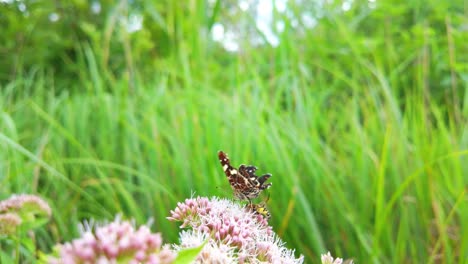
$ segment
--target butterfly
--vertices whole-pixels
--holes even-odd
[[[235,197],[241,200],[247,200],[251,203],[251,199],[257,198],[262,191],[271,187],[272,183],[265,183],[272,175],[268,173],[261,176],[257,176],[254,172],[258,169],[254,166],[250,165],[240,165],[238,169],[234,168],[231,164],[227,154],[222,151],[218,151],[218,157],[224,172],[229,181]]]

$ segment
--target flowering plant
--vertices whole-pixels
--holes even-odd
[[[19,228],[26,230],[34,228],[42,224],[51,217],[51,209],[46,201],[37,196],[23,194],[21,195],[13,195],[9,198],[0,202],[0,235],[11,235],[17,232]]]
[[[122,221],[118,218],[110,223],[102,226],[89,224],[83,226],[82,237],[61,245],[56,246],[55,251],[55,255],[48,258],[46,263],[55,264],[104,263],[156,263],[165,264],[172,263],[175,258],[176,254],[166,246],[162,248],[162,238],[160,233],[153,234],[145,224],[136,229],[133,223],[126,221]]]
[[[159,263],[163,264],[176,263],[303,263],[305,259],[302,255],[296,258],[293,250],[286,248],[284,243],[274,232],[267,222],[269,214],[263,214],[248,207],[227,199],[198,197],[187,199],[170,212],[169,220],[182,223],[180,227],[184,229],[179,234],[180,244],[163,244],[161,233],[152,233],[147,225],[137,227],[133,222],[125,221],[118,217],[112,222],[101,224],[86,221],[81,227],[81,237],[66,243],[55,245],[53,254],[47,255],[42,254],[39,263],[59,264],[86,263]],[[48,204],[39,197],[31,195],[14,195],[8,199],[0,202],[0,236],[18,234],[16,230],[35,227],[51,216],[51,210]],[[335,259],[329,253],[321,257],[322,264],[340,264],[344,261],[339,258]]]
[[[181,228],[189,227],[189,230],[182,232],[180,236],[180,245],[175,246],[176,250],[198,246],[206,241],[206,245],[196,259],[196,263],[303,263],[303,255],[296,259],[294,255],[294,250],[286,249],[281,239],[274,233],[266,220],[262,215],[249,211],[244,207],[230,200],[214,198],[197,197],[197,198],[186,199],[184,203],[179,203],[176,209],[172,211],[169,220],[182,222]]]

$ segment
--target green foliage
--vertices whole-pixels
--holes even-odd
[[[468,112],[468,62],[466,46],[467,33],[462,1],[357,1],[343,12],[341,0],[321,6],[288,4],[289,14],[276,12],[274,20],[284,22],[284,31],[278,31],[279,46],[253,45],[247,40],[256,33],[251,14],[229,12],[233,1],[192,1],[188,4],[178,1],[102,2],[99,15],[92,13],[91,1],[25,1],[30,15],[18,11],[19,1],[0,5],[0,24],[8,25],[0,34],[0,86],[0,199],[14,193],[37,193],[53,202],[53,222],[39,232],[38,248],[49,252],[55,241],[65,241],[77,236],[76,224],[86,218],[111,219],[120,211],[142,223],[154,216],[156,230],[163,232],[164,240],[175,241],[179,228],[165,219],[176,204],[192,194],[229,196],[230,190],[215,155],[221,149],[229,153],[233,161],[258,165],[260,172],[272,172],[269,206],[274,230],[311,263],[328,250],[335,256],[354,259],[360,263],[459,263],[468,257],[468,213],[466,202],[468,140],[466,135]],[[226,52],[207,35],[214,23],[226,21],[251,24],[245,31],[237,30],[245,37],[237,53]],[[143,17],[143,30],[130,33],[125,26],[131,15],[139,12]],[[305,27],[304,11],[316,20],[316,27]],[[61,19],[53,23],[49,19],[50,12],[57,12]]]
[[[206,240],[204,243],[197,247],[186,249],[180,250],[178,253],[177,257],[174,262],[174,264],[189,264],[194,262],[202,250],[206,243]]]

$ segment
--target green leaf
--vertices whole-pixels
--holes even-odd
[[[197,247],[185,249],[178,252],[178,256],[176,258],[174,262],[176,264],[189,264],[194,262],[196,258],[203,248],[207,242],[208,241],[207,239],[204,243]]]

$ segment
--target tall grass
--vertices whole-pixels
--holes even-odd
[[[77,234],[77,223],[88,218],[109,219],[120,212],[142,224],[151,216],[155,219],[154,228],[163,232],[164,239],[176,242],[178,227],[165,219],[178,202],[193,195],[231,197],[230,190],[216,156],[218,150],[226,150],[235,164],[245,163],[257,165],[260,171],[273,173],[268,206],[272,215],[271,224],[290,247],[305,255],[307,263],[314,263],[320,254],[330,250],[335,255],[354,259],[359,263],[461,263],[468,258],[468,211],[466,206],[468,173],[466,82],[457,78],[455,101],[443,101],[438,97],[436,64],[448,42],[445,35],[430,40],[422,33],[412,48],[407,44],[415,39],[399,39],[399,44],[384,32],[374,33],[371,48],[351,25],[337,19],[330,27],[320,27],[300,40],[284,32],[279,48],[258,50],[252,47],[230,57],[229,63],[221,64],[214,57],[217,51],[193,44],[193,49],[179,49],[177,57],[163,60],[164,71],[155,72],[153,77],[144,76],[136,70],[133,80],[130,75],[112,76],[100,60],[103,54],[96,46],[83,46],[80,82],[71,90],[55,87],[55,78],[45,69],[23,75],[2,87],[0,102],[3,110],[0,125],[0,199],[14,193],[38,193],[50,202],[54,210],[53,221],[37,234],[38,246],[47,252],[55,241],[69,240]],[[435,53],[426,53],[431,44]]]

